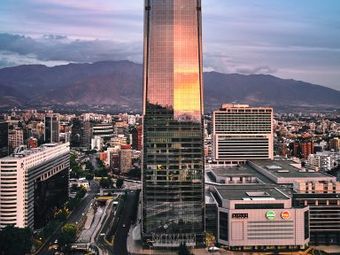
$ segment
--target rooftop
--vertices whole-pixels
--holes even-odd
[[[59,143],[47,143],[35,148],[28,149],[26,146],[21,146],[15,149],[13,153],[10,155],[0,159],[2,159],[2,160],[6,159],[21,158],[29,156],[37,153],[42,152],[48,149],[49,148],[53,148],[61,144]]]
[[[234,200],[275,200],[290,199],[286,195],[279,190],[276,186],[268,184],[250,184],[244,185],[245,184],[241,185],[215,186],[216,189],[223,199]]]
[[[249,169],[250,167],[246,165],[242,166],[228,166],[212,165],[210,169],[216,176],[224,177],[239,176],[254,176],[254,175],[250,170],[252,169]]]
[[[211,165],[208,165],[206,168],[207,171],[211,170],[209,171],[213,172],[216,176],[223,177],[236,177],[240,176],[246,177],[251,176],[256,177],[259,182],[264,183],[270,184],[274,184],[274,182],[262,174],[255,170],[250,166],[251,165],[246,164],[245,165],[235,166]]]
[[[295,163],[294,161],[288,160],[252,160],[251,162],[260,167],[271,174],[279,178],[318,178],[333,177],[323,172],[312,171],[308,170],[308,171],[304,168],[302,168],[300,164]]]

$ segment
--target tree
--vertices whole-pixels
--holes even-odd
[[[78,191],[77,192],[76,197],[77,199],[81,199],[86,195],[87,191],[85,187],[84,186],[80,186]]]
[[[15,255],[21,255],[32,252],[31,251],[32,245],[32,231],[28,228],[17,228],[12,226],[8,226],[6,227],[0,231],[0,254],[3,255],[8,255],[6,254]]]
[[[206,246],[210,247],[211,246],[215,246],[216,242],[216,238],[215,238],[214,234],[207,232],[205,236],[205,240]]]
[[[89,181],[94,179],[94,174],[92,173],[87,173],[85,177],[87,181],[88,180]]]
[[[57,220],[62,221],[66,220],[66,219],[69,214],[69,210],[68,209],[64,207],[65,208],[62,208],[56,211],[54,217]]]
[[[95,170],[95,175],[99,177],[107,177],[108,175],[108,174],[107,170],[101,167],[96,171]]]
[[[59,221],[55,220],[51,220],[53,221],[49,221],[47,225],[43,228],[42,233],[42,235],[45,239],[49,237],[57,228],[59,224]]]
[[[65,224],[62,228],[61,235],[60,233],[59,241],[61,245],[68,245],[72,243],[76,240],[77,228],[75,224]]]
[[[185,243],[182,242],[178,248],[178,255],[191,255],[191,253]]]
[[[100,181],[100,186],[103,188],[107,188],[105,189],[109,188],[112,188],[113,184],[112,179],[110,178],[102,178]]]
[[[124,183],[124,179],[120,178],[118,180],[117,178],[116,185],[116,186],[118,189],[122,188],[122,187]]]
[[[76,156],[75,154],[71,154],[70,157],[70,166],[71,170],[70,175],[71,178],[78,178],[86,176],[80,165],[76,161]]]
[[[92,161],[88,161],[84,164],[86,164],[86,169],[88,169],[91,173],[94,169],[94,168],[91,162]]]

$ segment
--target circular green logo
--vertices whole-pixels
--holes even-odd
[[[277,214],[273,211],[267,211],[265,215],[265,217],[269,220],[274,220],[276,215]]]

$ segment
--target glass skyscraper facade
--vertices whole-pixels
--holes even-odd
[[[183,241],[188,245],[198,245],[203,241],[204,223],[204,178],[203,133],[202,60],[201,29],[201,5],[200,0],[145,0],[144,75],[144,111],[143,162],[143,205],[142,237],[144,242],[154,246],[165,247],[177,246]]]

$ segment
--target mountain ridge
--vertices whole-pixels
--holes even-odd
[[[19,106],[37,104],[45,105],[54,104],[77,105],[119,105],[134,110],[140,110],[142,102],[142,65],[125,60],[123,61],[104,61],[92,63],[71,63],[67,65],[49,67],[42,65],[25,65],[0,69],[0,106]],[[280,105],[318,107],[340,107],[340,91],[319,85],[291,79],[282,79],[268,74],[254,74],[244,75],[235,73],[226,74],[213,71],[204,73],[204,90],[205,108],[209,111],[226,102],[244,103],[254,105],[270,105],[275,107]]]

